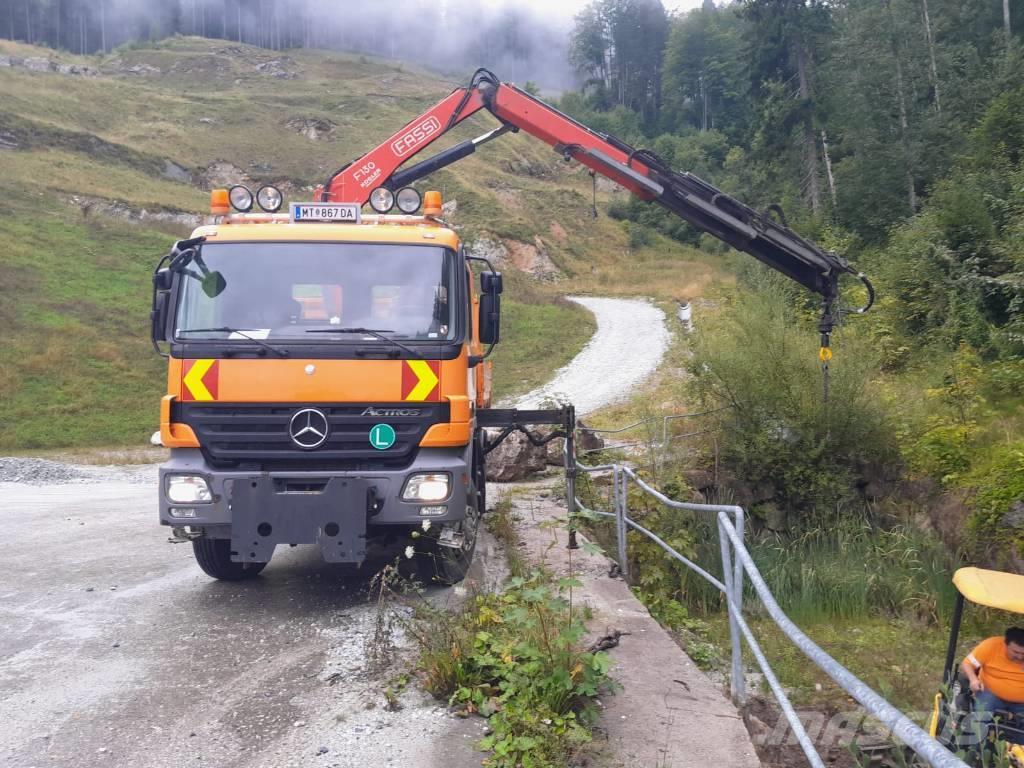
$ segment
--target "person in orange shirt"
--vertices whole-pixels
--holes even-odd
[[[1019,717],[1024,717],[1024,628],[1012,627],[1007,629],[1003,637],[990,637],[980,643],[963,661],[961,668],[968,680],[975,699],[977,709],[989,712],[1000,710],[1008,711]]]

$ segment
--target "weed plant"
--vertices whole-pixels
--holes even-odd
[[[548,575],[538,570],[527,577],[513,577],[502,593],[476,595],[458,614],[422,604],[406,629],[420,648],[418,665],[423,685],[432,694],[449,702],[462,714],[478,713],[488,719],[491,731],[482,741],[480,747],[493,753],[486,764],[499,768],[552,768],[565,765],[569,757],[590,740],[589,726],[594,716],[594,701],[601,689],[609,685],[610,660],[605,653],[585,651],[580,644],[585,630],[578,611],[574,614],[565,593],[578,583],[566,578],[553,583]]]

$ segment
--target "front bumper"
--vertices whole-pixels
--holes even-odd
[[[233,561],[268,562],[276,544],[319,544],[326,560],[336,562],[360,562],[365,555],[366,530],[375,526],[419,526],[425,519],[434,523],[457,522],[465,517],[469,489],[471,445],[461,448],[421,449],[412,465],[401,470],[359,471],[229,471],[212,468],[198,449],[172,449],[170,460],[160,467],[160,523],[167,526],[201,528],[207,537],[232,539]],[[450,494],[444,502],[423,503],[402,501],[401,494],[408,476],[425,472],[450,474]],[[211,502],[194,504],[171,503],[166,496],[166,476],[174,474],[202,475],[208,483],[213,497]],[[446,505],[445,514],[425,516],[420,513],[424,506]],[[195,510],[192,517],[171,514],[171,508]]]

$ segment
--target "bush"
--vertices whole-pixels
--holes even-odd
[[[420,647],[419,665],[426,689],[467,713],[478,713],[488,718],[492,733],[484,738],[480,747],[494,752],[486,764],[498,768],[553,768],[564,765],[573,752],[591,739],[588,726],[599,689],[609,684],[610,659],[605,653],[583,651],[580,645],[584,630],[580,614],[563,595],[579,583],[566,578],[553,585],[543,573],[534,573],[528,578],[514,577],[503,593],[478,595],[464,612],[453,617],[444,609],[424,608],[409,628]]]
[[[1004,520],[1015,504],[1024,500],[1024,443],[1016,442],[996,449],[985,466],[976,470],[963,481],[965,485],[976,488],[977,492],[971,503],[975,512],[970,528],[973,549],[978,557],[999,567],[1007,567],[1007,555],[1012,552],[1018,557],[1024,556],[1024,527],[1009,527]]]
[[[972,446],[977,430],[973,425],[965,424],[935,426],[928,430],[905,450],[912,469],[916,472],[934,477],[947,484],[970,469],[973,452]]]
[[[805,520],[831,518],[839,506],[852,499],[856,479],[865,466],[895,465],[898,452],[873,379],[878,366],[873,351],[849,331],[837,338],[836,354],[829,372],[829,399],[825,400],[814,325],[810,317],[800,317],[790,308],[784,293],[774,289],[770,279],[758,291],[744,293],[744,300],[715,320],[704,322],[696,335],[690,369],[694,391],[706,406],[725,406],[718,419],[723,464],[746,487],[769,487],[774,501],[791,512],[802,512]]]
[[[624,222],[628,240],[628,244],[631,249],[641,248],[650,245],[653,241],[650,231],[643,226],[635,224],[631,222]]]

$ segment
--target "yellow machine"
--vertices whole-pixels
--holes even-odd
[[[1024,724],[1010,712],[994,712],[989,720],[981,721],[974,716],[974,702],[970,688],[959,669],[957,658],[957,644],[966,602],[1024,615],[1024,576],[973,567],[965,567],[956,571],[952,580],[958,591],[944,666],[942,688],[934,697],[929,732],[951,751],[963,754],[968,761],[980,765],[992,765],[984,757],[984,753],[1005,747],[1007,759],[1020,768],[1024,768]]]

